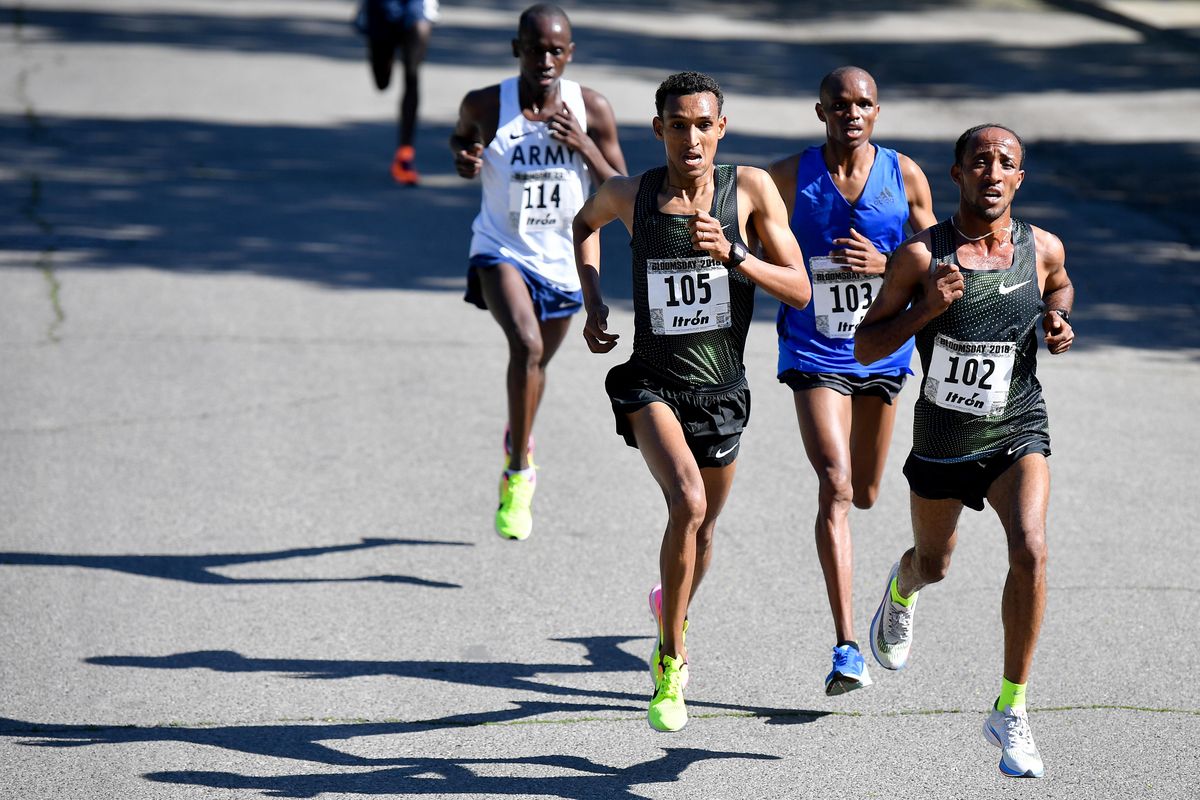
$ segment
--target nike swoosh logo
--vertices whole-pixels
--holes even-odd
[[[1000,295],[1006,295],[1014,291],[1024,285],[1030,283],[1032,279],[1010,286],[1002,284],[999,286],[998,291]]]
[[[1015,445],[1010,447],[1005,455],[1011,455],[1029,447],[1031,443],[1024,443],[1026,444]]]
[[[515,140],[523,138],[529,135],[534,131],[527,131],[520,134],[510,134],[510,139]]]
[[[727,455],[733,452],[740,445],[740,441],[732,446],[732,447],[727,450],[719,450],[714,454],[714,458],[722,458]]]

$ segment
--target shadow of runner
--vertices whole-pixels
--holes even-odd
[[[85,659],[85,663],[100,666],[154,669],[208,669],[215,672],[289,674],[304,680],[337,680],[363,677],[388,676],[515,691],[526,691],[546,695],[630,702],[642,714],[650,692],[632,692],[562,686],[538,680],[538,676],[561,675],[589,675],[601,672],[645,672],[648,666],[644,660],[621,649],[621,643],[650,639],[646,636],[593,636],[550,640],[581,645],[585,650],[581,663],[532,663],[411,660],[407,661],[360,661],[325,659],[276,659],[250,658],[233,651],[196,651],[163,656],[96,656]],[[826,716],[828,712],[799,709],[782,709],[703,700],[694,697],[687,700],[694,716],[704,716],[703,708],[717,715],[736,715],[764,718],[770,724],[803,724]],[[477,724],[473,722],[452,722],[450,717],[443,724]]]
[[[309,798],[326,793],[404,796],[480,794],[528,797],[544,796],[588,800],[600,798],[642,798],[633,791],[633,786],[675,782],[694,763],[714,759],[779,760],[777,755],[716,751],[693,748],[665,748],[663,757],[621,768],[611,767],[586,758],[558,755],[505,759],[468,759],[416,758],[408,760],[405,767],[356,773],[319,773],[285,776],[248,776],[227,772],[182,771],[150,773],[143,776],[150,781],[228,789],[252,789],[274,797]],[[497,765],[550,767],[581,774],[548,776],[542,774],[526,777],[515,775],[481,775],[471,770],[472,766],[488,767]]]
[[[365,538],[359,543],[321,547],[295,548],[269,552],[186,555],[106,555],[0,552],[0,566],[71,567],[106,570],[134,575],[200,584],[237,585],[335,583],[365,582],[402,583],[434,588],[462,588],[459,584],[411,576],[391,574],[343,578],[233,578],[211,571],[221,567],[324,555],[395,545],[418,546],[473,546],[471,542],[445,540]]]
[[[105,727],[92,725],[45,725],[0,717],[0,736],[14,739],[24,746],[50,748],[71,748],[98,745],[118,745],[171,742],[212,747],[254,755],[340,766],[378,766],[408,764],[409,758],[371,758],[341,751],[323,743],[366,737],[423,733],[438,729],[513,723],[554,713],[589,714],[605,711],[644,713],[642,706],[601,703],[572,703],[533,701],[513,701],[510,708],[418,721],[399,721],[342,723],[208,726],[202,727],[156,726]]]

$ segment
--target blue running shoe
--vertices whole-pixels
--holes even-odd
[[[857,648],[849,644],[833,647],[832,660],[832,668],[825,680],[825,691],[828,696],[843,694],[869,686],[872,682],[864,658]]]

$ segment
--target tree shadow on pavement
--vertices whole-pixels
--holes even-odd
[[[408,584],[432,588],[462,588],[459,584],[411,576],[390,574],[339,578],[297,578],[279,577],[237,578],[220,574],[216,569],[299,558],[308,558],[380,547],[402,546],[473,546],[470,542],[439,540],[377,538],[364,538],[360,543],[319,547],[297,548],[269,552],[184,555],[123,555],[61,554],[18,552],[0,552],[0,566],[41,567],[65,567],[106,570],[121,573],[198,584],[221,585],[252,585],[374,582]]]
[[[449,154],[438,147],[421,151],[421,168],[438,179],[415,191],[395,188],[371,151],[372,143],[388,139],[383,124],[309,128],[162,121],[48,120],[42,133],[26,135],[24,119],[0,117],[0,161],[23,164],[24,181],[0,183],[0,200],[17,212],[0,218],[2,249],[49,253],[51,261],[72,269],[145,268],[181,272],[240,272],[311,282],[332,287],[462,292],[472,220],[478,209],[478,184],[451,175]],[[1200,183],[1179,182],[1180,174],[1200,174],[1200,146],[1185,143],[1093,144],[1037,142],[1031,144],[1029,170],[1014,211],[1063,238],[1077,292],[1078,348],[1109,344],[1156,349],[1200,348],[1200,329],[1191,323],[1200,304],[1200,280],[1186,245],[1200,241],[1187,215],[1192,194],[1200,203]],[[947,217],[957,199],[947,175],[951,144],[889,138],[883,121],[877,139],[913,157],[930,176],[938,217]],[[761,165],[813,143],[792,137],[763,137],[740,133],[733,118],[718,160]],[[602,288],[610,302],[628,305],[631,292],[628,235],[618,223],[603,232]],[[621,135],[631,171],[638,172],[662,162],[662,147],[646,126],[622,126]],[[1118,209],[1134,208],[1159,225],[1136,225],[1137,235],[1114,237],[1101,220]],[[760,292],[756,317],[772,320],[778,304]],[[1132,161],[1159,168],[1132,172],[1121,166]],[[423,136],[440,140],[447,131],[426,127]]]
[[[394,122],[344,124],[322,128],[148,120],[43,119],[33,115],[0,115],[0,163],[19,165],[0,185],[0,249],[41,255],[43,269],[139,267],[182,272],[244,272],[346,288],[462,291],[471,222],[479,206],[478,183],[457,180],[444,144],[448,127],[424,124],[419,132],[418,166],[430,179],[416,191],[395,188],[386,172]],[[855,63],[877,72],[884,110],[877,139],[914,157],[930,177],[940,218],[951,209],[945,170],[952,143],[888,139],[886,110],[889,99],[990,99],[1003,123],[1009,97],[1112,93],[1118,108],[1139,92],[1193,89],[1200,81],[1200,62],[1192,52],[1154,40],[1070,43],[1051,47],[1014,47],[983,41],[967,29],[955,40],[782,42],[751,38],[728,41],[577,25],[579,61],[654,81],[679,68],[707,69],[719,78],[729,93],[796,98],[796,115],[778,123],[784,133],[810,117],[817,77],[839,63]],[[1200,200],[1200,145],[1185,140],[1084,143],[1071,132],[1032,143],[1030,169],[1015,211],[1063,238],[1077,292],[1078,349],[1110,344],[1164,350],[1200,347],[1200,327],[1191,324],[1200,305],[1200,279],[1194,267],[1200,236],[1189,215]],[[34,40],[301,54],[312,57],[363,60],[362,43],[350,26],[347,17],[286,17],[33,9],[11,10],[12,19]],[[614,11],[715,11],[760,21],[830,19],[893,11],[892,4],[873,2],[832,10],[813,1],[749,3],[737,9],[711,2],[605,0],[601,6]],[[434,33],[428,61],[460,67],[495,68],[496,80],[513,72],[508,31],[486,24],[452,24],[446,21]],[[812,143],[791,137],[740,134],[736,117],[721,150],[725,159],[760,164]],[[629,301],[627,235],[610,225],[605,235],[604,291],[616,302]],[[630,168],[635,173],[662,162],[662,151],[644,123],[620,129]],[[1131,209],[1145,216],[1112,236],[1105,220]],[[503,0],[478,5],[512,12],[513,25],[523,1]],[[776,304],[760,297],[758,319],[772,318]],[[652,97],[645,97],[646,120],[652,115]],[[916,8],[940,9],[944,4],[922,2]],[[963,119],[963,128],[984,120]]]

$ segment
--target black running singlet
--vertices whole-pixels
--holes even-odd
[[[699,387],[730,384],[744,377],[743,353],[753,309],[755,285],[736,268],[728,268],[701,251],[693,250],[687,216],[663,214],[658,207],[657,196],[666,174],[666,166],[644,172],[636,195],[631,242],[633,296],[635,319],[633,356],[647,367],[677,384]],[[728,241],[741,242],[738,218],[736,165],[714,165],[714,199],[709,213],[721,223]]]
[[[1036,375],[1037,324],[1046,311],[1038,281],[1034,233],[1028,223],[1013,219],[1012,234],[1015,253],[1012,267],[1005,270],[962,270],[964,295],[916,334],[916,345],[925,377],[914,410],[913,454],[927,460],[955,462],[975,459],[1027,439],[1032,434],[1048,435],[1048,415]],[[952,224],[946,220],[931,229],[932,245],[931,273],[944,263],[957,263]]]

